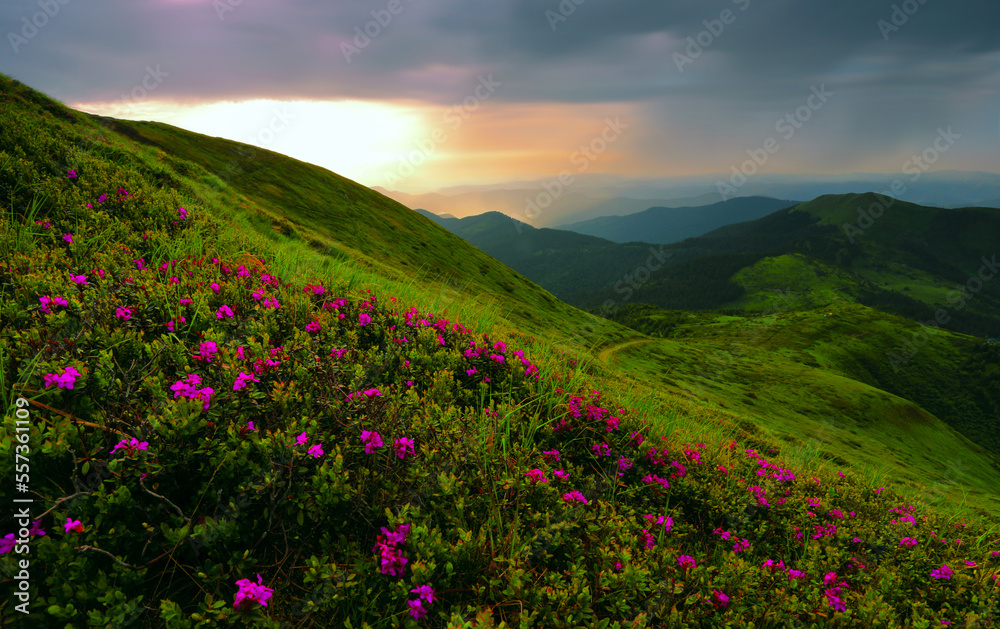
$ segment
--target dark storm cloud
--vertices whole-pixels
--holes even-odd
[[[838,1],[772,0],[636,0],[624,3],[605,0],[281,0],[32,0],[5,0],[0,6],[0,24],[6,39],[0,70],[69,103],[117,100],[142,82],[151,67],[165,75],[154,96],[164,99],[207,101],[250,98],[411,99],[445,106],[467,98],[480,76],[492,74],[502,84],[492,103],[635,103],[644,109],[651,129],[645,142],[655,144],[660,124],[685,124],[693,137],[731,130],[736,144],[754,141],[763,122],[798,104],[812,86],[824,84],[837,91],[836,105],[823,112],[826,122],[814,124],[813,134],[829,133],[829,145],[892,146],[941,124],[964,122],[977,137],[995,137],[1000,54],[1000,3],[971,0]],[[34,36],[14,42],[42,5],[59,9]]]
[[[432,98],[445,102],[460,95],[475,74],[491,70],[507,78],[504,100],[608,101],[695,92],[710,96],[722,90],[781,91],[837,72],[856,58],[877,57],[887,61],[873,81],[892,81],[919,62],[933,59],[957,71],[941,75],[950,88],[968,79],[959,70],[968,59],[1000,49],[1000,4],[975,1],[914,0],[896,5],[913,10],[885,42],[879,19],[892,26],[892,3],[723,0],[692,2],[582,0],[497,2],[493,0],[400,0],[395,16],[388,12],[390,0],[365,2],[229,0],[121,0],[95,3],[49,0],[58,13],[15,53],[9,34],[19,35],[27,18],[42,10],[38,1],[3,2],[0,19],[8,36],[3,69],[24,79],[44,78],[36,87],[65,98],[92,100],[113,97],[140,77],[145,64],[158,63],[171,75],[162,92],[175,97],[222,98],[254,95],[328,97]],[[686,54],[688,36],[695,38],[726,9],[736,17],[679,73],[672,53]],[[353,39],[367,27],[376,36],[347,61],[342,45],[366,44],[365,37]],[[658,36],[671,44],[643,50],[640,41]],[[388,23],[373,27],[379,14]]]

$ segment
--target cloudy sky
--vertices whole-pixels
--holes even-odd
[[[931,148],[943,129],[958,138],[928,166],[934,169],[1000,171],[1000,3],[977,0],[767,0],[292,0],[2,0],[0,26],[5,35],[0,70],[74,107],[97,113],[163,121],[200,132],[250,142],[324,166],[367,185],[417,192],[454,185],[549,178],[566,171],[654,178],[730,172],[756,156],[758,172],[773,174],[874,172],[898,173],[911,157]]]

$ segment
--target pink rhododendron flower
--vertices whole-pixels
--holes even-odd
[[[604,443],[598,444],[592,444],[592,451],[599,456],[610,456],[610,448],[608,444]]]
[[[61,239],[70,244],[74,243],[73,242],[73,237],[71,233],[66,233]]]
[[[543,471],[538,468],[534,468],[523,474],[528,477],[532,482],[532,484],[536,484],[539,482],[548,482],[544,475]]]
[[[362,430],[361,435],[361,439],[364,444],[364,450],[366,454],[370,454],[374,452],[376,448],[381,448],[384,444],[381,436],[378,432]]]
[[[576,490],[572,490],[572,491],[564,493],[561,497],[564,502],[571,502],[575,501],[584,504],[588,504],[588,500],[580,491]]]
[[[78,533],[84,532],[84,527],[79,520],[74,520],[68,517],[67,516],[66,522],[64,525],[64,532],[67,533],[71,531]]]
[[[314,333],[318,332],[322,329],[320,323],[315,320],[307,324],[305,328],[307,332]]]
[[[117,307],[116,310],[116,317],[122,320],[129,320],[132,315],[132,309],[123,307]]]
[[[216,316],[217,320],[230,319],[234,317],[234,313],[230,306],[223,304],[217,311]]]
[[[178,381],[170,387],[174,394],[173,398],[183,397],[190,399],[201,400],[203,403],[203,410],[207,410],[210,406],[211,396],[214,392],[214,389],[207,387],[198,390],[196,386],[201,383],[201,378],[195,374],[189,374],[184,380]]]
[[[252,374],[248,374],[241,371],[234,382],[232,390],[235,391],[245,388],[249,382],[260,382],[258,378]]]
[[[716,609],[722,608],[726,608],[731,598],[722,591],[713,589],[713,598],[712,603]]]
[[[89,285],[86,275],[71,275],[71,280],[79,286]]]
[[[75,384],[76,379],[82,375],[76,368],[70,366],[63,368],[62,374],[44,374],[44,382],[46,387],[57,386],[58,388],[73,389]]]
[[[568,481],[569,477],[568,473],[562,470],[554,470],[553,473],[555,477],[562,481]]]
[[[187,219],[188,215],[188,213],[186,209],[182,207],[179,207],[178,210],[179,215],[182,220]]]
[[[411,438],[405,437],[399,437],[394,442],[394,449],[397,455],[401,460],[405,460],[407,454],[414,455],[414,442]]]
[[[214,282],[213,281],[210,285],[211,290],[216,294],[219,294],[221,287],[218,283]]]
[[[296,444],[301,445],[305,444],[309,439],[306,431],[304,431],[296,437]]]
[[[134,437],[129,441],[123,438],[111,451],[112,454],[119,449],[124,449],[128,455],[134,454],[139,450],[148,450],[148,442],[144,441],[140,442]]]
[[[53,297],[45,296],[39,297],[40,306],[40,310],[46,313],[51,313],[51,306],[55,305],[60,306],[68,306],[68,301],[64,298],[60,296]]]
[[[239,588],[233,606],[236,610],[247,610],[255,603],[259,604],[263,606],[267,606],[267,600],[273,595],[273,589],[267,587],[262,585],[262,576],[258,573],[258,583],[255,584],[248,579],[242,579],[235,582]]]
[[[407,601],[408,606],[410,607],[409,612],[413,618],[419,620],[425,617],[428,612],[423,606],[422,601],[418,599]]]
[[[685,555],[680,555],[677,560],[679,565],[685,569],[690,568],[696,567],[697,565],[696,561],[693,557]]]
[[[418,598],[426,600],[430,604],[434,602],[434,589],[429,585],[423,585],[416,588],[410,590],[410,593],[417,594]]]
[[[16,545],[16,537],[14,533],[8,533],[2,538],[0,538],[0,555],[9,553],[13,550]]]
[[[371,316],[366,313],[360,313],[359,316],[359,322],[362,327],[367,326],[371,321]]]
[[[940,567],[932,571],[930,574],[931,577],[937,579],[950,579],[953,573],[947,564],[942,564]]]
[[[322,444],[316,444],[311,446],[307,452],[310,455],[314,458],[318,458],[324,454],[322,448]]]
[[[561,462],[561,456],[560,451],[556,450],[549,450],[547,451],[542,451],[542,455],[548,460],[555,462]]]
[[[77,179],[78,176],[75,170],[71,169],[67,171],[67,178],[71,180],[76,179]]]

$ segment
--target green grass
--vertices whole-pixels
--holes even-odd
[[[22,616],[11,597],[0,603],[2,620],[27,626],[206,627],[354,626],[358,627],[925,626],[946,619],[986,628],[1000,617],[994,575],[1000,568],[995,472],[985,453],[935,416],[873,384],[887,378],[833,337],[830,324],[865,333],[870,310],[845,304],[833,322],[812,311],[775,311],[761,318],[692,313],[661,315],[656,339],[570,307],[418,215],[346,179],[277,155],[155,124],[96,121],[0,76],[0,291],[0,378],[6,402],[0,471],[14,478],[16,405],[29,414],[31,512],[48,534],[31,538],[32,615]],[[258,575],[274,591],[268,605],[234,611],[237,581]],[[390,531],[412,527],[397,549],[409,559],[396,576],[383,571]],[[425,619],[410,617],[411,590],[427,584],[437,593]],[[209,405],[180,396],[192,373],[213,389]],[[932,370],[960,339],[949,336],[922,349]],[[892,523],[890,509],[913,503],[919,525]],[[763,459],[796,475],[788,482],[758,475]],[[804,572],[801,581],[759,567],[768,558]],[[387,447],[366,452],[359,437],[365,429],[383,434]],[[390,448],[402,436],[415,440],[414,454],[399,458]],[[149,449],[111,453],[120,439],[146,441]],[[723,529],[752,545],[740,554],[716,532]],[[947,562],[957,573],[951,580],[933,581],[929,572]],[[15,554],[0,556],[5,581],[13,581]],[[47,381],[78,369],[73,390]],[[811,538],[818,522],[839,527],[831,536]],[[41,297],[65,297],[67,305],[41,310]],[[747,491],[762,486],[771,502],[766,508]],[[896,331],[906,322],[875,317],[875,324]],[[899,548],[899,537],[918,535],[917,549]],[[842,590],[824,580],[831,571],[846,582]],[[66,519],[81,520],[83,532],[65,531]],[[21,495],[4,482],[0,500]],[[831,595],[845,599],[846,611],[833,609]],[[684,555],[696,558],[696,569],[679,565]],[[534,483],[527,474],[536,468],[547,481]],[[235,388],[239,373],[258,379]],[[16,529],[16,519],[6,518],[1,533]],[[672,528],[646,517],[672,517]],[[961,524],[963,545],[950,539]]]

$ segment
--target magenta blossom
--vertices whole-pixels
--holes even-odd
[[[931,577],[937,579],[950,579],[953,573],[947,564],[943,564],[937,569],[933,570],[930,574]]]
[[[58,388],[73,389],[77,378],[83,375],[77,369],[71,366],[68,366],[63,369],[63,373],[59,374],[44,374],[44,382],[46,387],[57,386]]]
[[[73,242],[73,237],[72,233],[68,233],[62,236],[62,240],[68,243],[68,244],[72,244]]]
[[[588,504],[588,500],[579,490],[574,490],[569,492],[564,493],[561,497],[564,502],[571,502],[575,501],[584,504]]]
[[[417,620],[424,618],[427,614],[427,610],[423,607],[423,603],[419,599],[415,600],[406,601],[410,608],[409,612],[412,617]]]
[[[236,609],[241,611],[249,609],[255,602],[263,606],[267,606],[267,600],[273,595],[273,589],[267,587],[262,585],[262,576],[258,573],[258,582],[256,585],[248,579],[242,579],[235,582],[239,587],[233,606]]]
[[[318,458],[324,454],[324,452],[322,449],[322,444],[316,444],[311,446],[307,452],[310,455],[314,458]]]
[[[84,527],[79,520],[74,520],[68,517],[67,516],[66,522],[64,525],[64,532],[67,533],[71,531],[78,533],[84,532]]]
[[[712,603],[716,609],[722,608],[726,608],[731,598],[722,591],[713,589],[713,598]]]
[[[538,468],[534,468],[523,474],[528,477],[532,482],[532,484],[536,484],[539,482],[543,483],[548,482],[544,475],[543,471]]]
[[[40,306],[40,310],[46,313],[51,313],[51,306],[55,305],[60,306],[68,306],[68,303],[66,299],[60,296],[53,297],[45,296],[39,297]]]
[[[696,560],[693,557],[685,555],[680,555],[677,560],[679,565],[685,569],[689,568],[693,568],[697,566]]]
[[[249,382],[260,382],[258,378],[252,374],[245,373],[241,371],[234,382],[232,390],[236,391],[245,388]]]
[[[224,304],[217,311],[216,316],[217,320],[230,319],[234,317],[234,313],[231,307]]]
[[[394,442],[394,450],[401,460],[405,460],[407,454],[414,455],[414,442],[411,438],[405,437],[399,437]]]
[[[134,437],[129,441],[123,438],[111,451],[112,454],[119,449],[124,449],[128,455],[134,454],[139,450],[148,450],[148,442],[144,441],[140,442]]]
[[[362,430],[361,435],[361,439],[364,444],[364,449],[366,454],[370,454],[374,452],[376,448],[380,448],[384,445],[381,436],[378,432]]]

